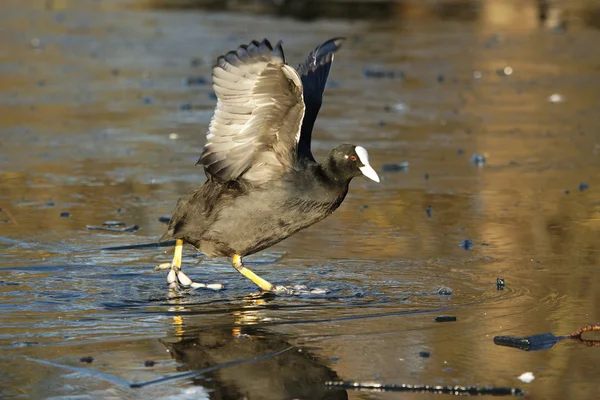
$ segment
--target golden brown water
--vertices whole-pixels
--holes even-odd
[[[350,398],[354,399],[437,398],[432,394],[389,394],[323,390],[325,380],[374,380],[390,383],[521,387],[533,399],[594,399],[600,392],[600,349],[565,340],[548,350],[529,352],[493,345],[496,335],[565,334],[600,319],[599,241],[600,237],[600,32],[594,23],[600,4],[591,1],[553,2],[545,22],[540,22],[535,1],[382,2],[353,13],[351,3],[320,11],[327,19],[290,18],[291,11],[246,7],[244,12],[183,7],[195,2],[132,1],[57,0],[44,2],[5,0],[0,3],[0,369],[0,398],[207,398],[219,399]],[[170,213],[177,198],[205,180],[202,171],[195,166],[214,105],[210,85],[186,86],[185,77],[210,77],[210,65],[219,54],[255,38],[282,39],[289,63],[299,62],[315,45],[335,35],[349,38],[336,59],[313,139],[314,156],[321,158],[339,142],[364,145],[383,180],[380,184],[356,178],[342,207],[329,219],[252,258],[249,267],[271,282],[330,289],[327,295],[260,298],[253,284],[234,271],[227,260],[202,260],[189,249],[184,258],[187,273],[196,279],[227,284],[223,292],[196,291],[180,298],[169,297],[164,273],[153,272],[151,267],[170,258],[163,250],[97,251],[102,247],[155,241],[165,228],[157,218]],[[222,369],[196,378],[131,390],[93,376],[28,361],[25,356],[99,371],[133,382],[272,353],[293,346],[283,355]],[[110,233],[85,229],[113,219],[141,227],[136,233]],[[384,171],[384,164],[409,162],[408,172]],[[470,162],[474,152],[488,157],[483,167]],[[434,323],[437,315],[455,315],[458,322]],[[516,378],[529,370],[536,378],[527,384]],[[504,291],[495,290],[498,276],[507,281]],[[436,294],[443,286],[453,289],[452,297]],[[473,241],[472,251],[459,246],[465,238]],[[92,364],[80,363],[79,358],[92,355]]]

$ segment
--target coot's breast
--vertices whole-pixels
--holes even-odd
[[[342,203],[347,190],[325,193],[317,187],[312,187],[306,191],[299,191],[297,186],[290,186],[283,181],[279,184],[249,191],[243,195],[238,197],[226,207],[219,210],[217,218],[208,228],[200,244],[200,250],[208,255],[215,255],[231,257],[234,253],[243,256],[255,253],[273,245],[299,231],[312,225],[330,215]]]

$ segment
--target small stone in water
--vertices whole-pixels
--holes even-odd
[[[476,153],[474,153],[471,157],[471,162],[476,165],[479,166],[481,166],[485,164],[486,162],[486,157],[483,155]]]
[[[439,74],[437,78],[437,82],[439,83],[443,83],[445,79],[445,78],[443,74]]]
[[[472,240],[466,239],[460,243],[460,246],[465,250],[472,250],[473,244]]]
[[[64,218],[68,218],[70,217],[70,213],[68,212],[62,212],[61,214],[60,212],[60,217]]]
[[[579,189],[579,191],[583,191],[588,189],[589,187],[589,185],[583,182],[581,182],[578,187]]]
[[[525,383],[529,383],[533,381],[535,378],[532,372],[525,372],[518,377],[518,379]]]
[[[144,97],[142,101],[144,105],[145,104],[152,104],[153,101],[151,97]]]
[[[547,99],[549,103],[560,103],[564,101],[564,97],[561,95],[557,93],[555,93],[551,95]]]
[[[94,358],[90,356],[86,356],[79,359],[80,362],[85,363],[91,364],[94,360]]]
[[[183,103],[179,105],[179,110],[186,111],[192,110],[192,105],[189,103]]]
[[[437,292],[438,295],[452,295],[453,293],[452,289],[451,289],[448,287],[441,287]]]
[[[430,352],[422,351],[420,353],[419,351],[419,356],[423,358],[429,358],[430,356]]]
[[[570,191],[566,189],[564,190],[563,191],[564,194],[569,194],[570,192]]]
[[[144,366],[147,367],[153,367],[155,364],[155,362],[151,360],[147,360],[144,362]]]
[[[464,154],[464,150],[462,149],[458,149],[457,151],[457,155],[461,155]]]
[[[476,79],[481,79],[482,75],[481,71],[474,71],[473,76]]]
[[[46,206],[52,207],[56,204],[55,203],[51,201],[48,201],[44,204],[46,204]]]
[[[432,216],[432,206],[430,205],[429,204],[426,210],[426,213],[429,218],[433,217]]]
[[[427,180],[429,179],[429,174],[427,173],[424,174],[424,179]]]

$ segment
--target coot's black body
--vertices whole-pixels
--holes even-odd
[[[209,257],[233,257],[234,253],[243,257],[260,251],[277,243],[293,234],[318,222],[332,213],[342,202],[347,194],[349,182],[353,175],[338,179],[328,175],[327,171],[314,161],[302,160],[295,168],[278,179],[259,186],[241,181],[217,182],[210,180],[192,192],[180,199],[172,216],[167,232],[161,237],[161,241],[180,239],[191,244]]]
[[[207,182],[179,200],[171,218],[167,231],[159,241],[177,239],[176,256],[170,265],[173,273],[169,275],[169,282],[177,284],[175,274],[183,287],[193,283],[180,270],[182,242],[189,243],[208,256],[232,257],[234,267],[265,290],[271,290],[272,285],[245,268],[241,262],[241,257],[258,252],[325,218],[338,208],[346,196],[351,179],[362,174],[378,182],[378,176],[369,164],[367,151],[362,147],[349,144],[340,145],[333,149],[321,164],[316,162],[310,150],[311,133],[322,101],[322,97],[334,53],[341,45],[343,39],[332,39],[317,47],[296,70],[286,64],[280,42],[273,48],[268,41],[250,43],[220,57],[213,69],[213,85],[218,101],[199,164],[203,165],[207,178]]]

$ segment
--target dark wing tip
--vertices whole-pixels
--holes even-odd
[[[328,40],[315,48],[309,55],[306,61],[298,66],[297,70],[300,75],[305,75],[312,71],[316,70],[320,66],[331,62],[334,53],[338,51],[342,46],[346,39],[343,37],[337,37]]]
[[[319,45],[319,49],[322,49],[331,48],[326,51],[331,52],[335,52],[341,48],[346,39],[345,37],[338,37],[330,39],[329,40],[325,42],[320,46]]]
[[[221,66],[221,67],[226,63],[230,64],[234,66],[238,66],[251,60],[259,60],[266,61],[270,59],[273,55],[278,56],[284,61],[283,50],[281,46],[281,41],[278,42],[274,48],[268,39],[264,38],[261,42],[253,40],[248,44],[241,44],[238,48],[218,57],[214,67]]]

